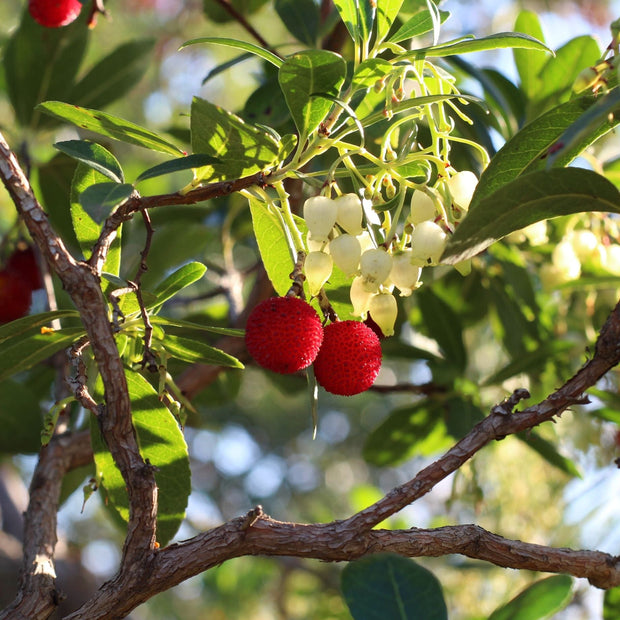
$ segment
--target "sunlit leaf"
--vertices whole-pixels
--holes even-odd
[[[97,143],[85,140],[71,140],[55,143],[54,147],[60,151],[79,161],[88,165],[98,172],[102,174],[116,183],[123,183],[124,179],[123,171],[116,157],[105,148]]]
[[[157,540],[162,547],[174,536],[184,518],[188,498],[191,491],[189,460],[186,443],[176,421],[168,409],[161,404],[156,390],[138,373],[126,371],[127,382],[132,405],[132,418],[143,458],[156,468],[155,477],[158,489]],[[102,439],[97,422],[91,418],[91,432],[97,475],[97,479],[101,478],[108,500],[121,518],[127,523],[129,515],[128,497],[124,480]]]
[[[244,41],[230,38],[214,37],[200,37],[202,38],[193,39],[184,43],[179,49],[198,44],[214,44],[239,49],[253,54],[272,64],[277,67],[281,66],[283,61],[280,57],[269,51],[257,45]]]
[[[450,240],[442,258],[442,262],[454,264],[478,254],[495,242],[510,233],[542,220],[565,215],[595,211],[620,213],[620,194],[614,185],[601,176],[591,171],[577,168],[536,171],[519,177],[477,203],[463,220]]]
[[[219,366],[224,366],[234,368],[244,368],[243,364],[234,357],[226,353],[199,340],[187,338],[166,334],[165,338],[162,343],[167,353],[171,356],[186,362],[193,363],[209,364]]]
[[[184,153],[179,147],[151,131],[119,117],[100,111],[67,104],[59,101],[48,101],[38,105],[37,109],[53,117],[112,139],[153,150],[177,156]]]
[[[163,281],[158,285],[154,292],[156,299],[156,304],[161,304],[177,294],[178,292],[202,278],[207,269],[206,266],[198,262],[191,262],[184,265],[171,274]]]
[[[140,174],[136,179],[136,183],[149,179],[168,174],[180,171],[188,170],[205,166],[212,164],[220,163],[220,160],[209,155],[203,154],[194,154],[160,164],[150,168]]]
[[[405,22],[394,35],[389,38],[389,42],[396,43],[423,35],[433,30],[434,25],[434,21],[430,11],[425,10],[418,13]],[[440,23],[444,23],[451,14],[446,11],[439,11]]]

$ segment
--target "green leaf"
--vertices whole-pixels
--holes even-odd
[[[124,119],[100,111],[67,104],[59,101],[47,101],[38,105],[37,109],[53,117],[106,137],[123,142],[143,147],[148,149],[173,155],[185,154],[182,149],[151,131]]]
[[[176,421],[168,409],[162,405],[155,389],[138,373],[126,371],[127,382],[132,405],[132,417],[138,440],[142,457],[157,469],[155,475],[158,491],[157,540],[161,546],[165,546],[174,535],[183,521],[189,495],[191,491],[189,460],[186,443]],[[129,515],[128,498],[124,480],[102,439],[95,419],[91,417],[91,434],[97,475],[97,479],[101,478],[109,501],[120,517],[127,523]]]
[[[136,183],[149,179],[168,174],[180,171],[192,169],[214,164],[220,163],[220,160],[209,155],[203,154],[194,154],[160,164],[150,168],[140,174],[136,179]]]
[[[253,54],[272,64],[277,67],[281,66],[283,61],[280,57],[269,51],[257,45],[244,41],[230,38],[212,37],[203,37],[186,41],[179,49],[182,49],[188,46],[193,45],[206,43],[219,45],[236,48]]]
[[[153,305],[160,305],[177,294],[181,290],[192,284],[202,278],[208,268],[200,262],[191,262],[184,265],[171,274],[163,281],[158,285],[154,292],[156,297],[156,301]]]
[[[507,604],[497,609],[490,615],[488,620],[545,620],[566,607],[572,598],[572,578],[567,575],[555,575],[536,582],[525,589]]]
[[[209,364],[219,366],[224,366],[234,368],[244,368],[243,364],[234,357],[226,353],[199,340],[186,338],[167,334],[162,342],[162,345],[170,356],[186,362],[193,363]]]
[[[401,463],[414,456],[431,456],[449,447],[453,442],[452,438],[447,434],[445,425],[442,418],[443,408],[440,402],[426,399],[413,405],[394,410],[383,423],[370,433],[365,442],[362,453],[365,460],[370,464],[381,467],[392,466]]]
[[[153,48],[155,43],[154,39],[132,40],[121,45],[94,65],[74,86],[67,100],[80,106],[100,109],[125,96],[140,80],[146,72],[151,62]]]
[[[265,203],[251,198],[249,202],[253,227],[260,254],[267,274],[274,288],[279,295],[284,296],[292,284],[290,277],[295,262],[292,260],[287,237],[280,219]]]
[[[90,31],[85,26],[83,19],[78,19],[75,23],[63,28],[52,29],[42,27],[31,18],[25,10],[21,22],[4,47],[3,65],[6,78],[6,88],[18,122],[23,126],[31,125],[34,129],[38,123],[38,115],[34,114],[35,105],[46,99],[64,99],[70,93],[76,75],[85,53]]]
[[[463,341],[461,321],[452,308],[428,287],[424,287],[415,295],[423,318],[424,325],[428,333],[438,344],[443,353],[444,357],[450,365],[461,371],[465,369],[467,362],[467,356]]]
[[[46,326],[54,320],[65,318],[74,318],[79,319],[79,313],[75,310],[58,310],[43,313],[30,315],[0,326],[0,344],[12,338],[22,335],[31,330],[37,327]]]
[[[124,179],[123,171],[116,157],[101,145],[87,140],[71,140],[55,143],[54,147],[60,151],[79,161],[88,165],[116,183],[123,183]]]
[[[9,380],[0,381],[0,426],[3,430],[0,434],[0,453],[8,454],[27,453],[37,453],[41,446],[40,433],[42,425],[41,407],[38,399],[28,385]]]
[[[334,0],[334,4],[352,39],[355,41],[359,40],[362,35],[358,26],[358,21],[357,0]]]
[[[477,203],[511,181],[522,175],[547,168],[548,164],[547,158],[550,148],[558,142],[564,131],[582,118],[596,100],[592,95],[574,99],[550,110],[524,127],[517,133],[498,151],[481,177],[469,209],[474,210]],[[560,167],[568,164],[596,139],[610,130],[617,123],[604,117],[596,128],[592,127],[589,133],[571,144],[571,148],[563,148],[561,153],[552,154],[553,167]]]
[[[371,58],[362,62],[357,68],[353,76],[352,85],[352,90],[355,91],[362,89],[372,88],[378,80],[382,79],[387,75],[392,72],[394,68],[391,63],[380,58]]]
[[[540,86],[539,77],[540,72],[545,64],[547,59],[539,54],[530,50],[516,49],[513,52],[513,56],[521,84],[521,88],[529,98],[535,98],[537,90]],[[523,10],[518,15],[515,24],[515,30],[522,32],[544,42],[544,36],[538,15],[531,11]]]
[[[600,175],[588,170],[577,168],[568,168],[535,172],[519,177],[477,203],[463,220],[450,240],[441,261],[452,265],[474,256],[508,234],[538,221],[564,215],[596,211],[620,213],[620,194],[613,184]]]
[[[279,82],[295,124],[301,136],[301,141],[316,129],[325,118],[332,106],[332,102],[322,97],[316,97],[317,94],[326,94],[334,97],[338,96],[346,74],[346,64],[343,58],[337,54],[323,50],[307,50],[289,56],[279,70]]]
[[[128,199],[134,191],[133,185],[124,183],[103,182],[90,185],[79,195],[79,201],[86,213],[98,224],[102,224],[105,220],[117,207]]]
[[[313,47],[317,39],[319,27],[319,8],[317,4],[314,0],[275,0],[275,9],[278,15],[290,33],[300,41],[306,45]]]
[[[518,33],[508,32],[498,33],[479,38],[469,38],[452,42],[447,42],[436,46],[418,49],[403,56],[405,58],[442,57],[453,55],[506,48],[520,48],[545,52],[554,53],[549,48],[538,40],[530,36]]]
[[[527,431],[525,432],[517,433],[516,437],[526,444],[541,456],[547,462],[561,471],[573,477],[580,478],[582,477],[581,473],[573,461],[562,455],[557,449],[554,444],[548,441],[533,431]]]
[[[617,620],[620,616],[620,587],[614,587],[605,591],[603,609],[603,620]]]
[[[393,620],[448,620],[447,610],[440,582],[433,574],[410,559],[394,555],[384,554],[374,554],[350,563],[342,570],[341,585],[344,599],[354,620],[375,620],[382,618]]]
[[[3,346],[2,356],[0,356],[0,381],[27,369],[48,358],[58,351],[69,346],[85,334],[84,328],[66,328],[61,330],[43,334],[38,333],[22,335],[22,337],[12,337],[8,343]]]
[[[394,22],[398,16],[398,14],[403,3],[403,0],[378,0],[377,3],[376,15],[377,29],[377,41],[383,41],[388,34]]]
[[[420,36],[428,32],[433,30],[434,26],[433,16],[429,10],[425,10],[416,14],[403,24],[399,29],[388,41],[392,43],[397,43]],[[443,24],[451,14],[446,11],[439,11],[440,23]]]
[[[567,128],[558,139],[547,159],[547,168],[557,164],[557,160],[565,159],[568,154],[584,149],[584,142],[589,145],[599,136],[608,131],[616,125],[620,116],[617,112],[620,108],[620,88],[616,88],[597,100],[587,111]]]
[[[559,103],[562,97],[567,98],[578,75],[583,68],[595,65],[599,60],[601,53],[597,42],[593,37],[586,35],[574,38],[556,51],[555,57],[549,58],[539,73],[539,78],[536,90],[530,97],[535,103],[534,108],[538,111],[542,103],[548,108],[550,103],[554,104]]]
[[[244,337],[245,330],[240,329],[202,325],[202,324],[176,319],[169,318],[158,315],[154,315],[150,317],[151,323],[164,326],[165,327],[173,327],[196,331],[200,332],[205,331],[225,336],[236,337]]]
[[[83,254],[87,261],[90,257],[92,248],[99,236],[101,231],[102,225],[94,220],[92,216],[85,210],[80,201],[81,194],[91,186],[106,182],[107,177],[87,164],[80,162],[75,171],[71,187],[70,206],[71,218],[75,234]]]
[[[368,44],[371,38],[376,12],[376,0],[356,0],[358,15],[358,25],[362,45]]]
[[[197,179],[210,182],[229,179],[235,179],[250,175],[273,166],[278,159],[279,145],[268,133],[246,122],[238,116],[205,100],[195,97],[192,103],[191,114],[191,131],[192,149],[194,153],[203,153],[218,159],[221,163],[216,163],[197,169],[196,173]]]

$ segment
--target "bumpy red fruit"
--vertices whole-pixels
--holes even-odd
[[[5,269],[16,277],[23,279],[28,286],[33,290],[41,288],[43,284],[33,247],[25,246],[16,248],[8,259]]]
[[[5,269],[0,270],[0,324],[6,323],[15,320],[24,316],[28,313],[31,301],[31,290],[30,286]]]
[[[43,26],[49,28],[55,28],[64,26],[69,24],[75,20],[81,12],[82,4],[79,0],[29,0],[29,11],[34,20]]]
[[[314,370],[317,381],[325,390],[333,394],[349,396],[363,392],[372,386],[380,370],[382,359],[382,354],[379,338],[372,329],[363,323],[351,320],[328,324],[324,330],[323,343],[314,364]]]
[[[323,340],[323,328],[317,312],[305,301],[294,297],[279,297],[266,300],[256,306],[248,318],[245,337],[247,350],[260,366],[282,374],[291,374],[308,367],[315,360]]]

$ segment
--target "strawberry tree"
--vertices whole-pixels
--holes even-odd
[[[3,45],[3,100],[12,118],[0,136],[0,171],[13,214],[0,222],[0,419],[5,430],[0,452],[38,454],[23,529],[23,561],[18,593],[0,617],[48,618],[58,607],[62,585],[56,575],[57,510],[73,491],[81,492],[82,511],[96,501],[124,536],[114,574],[63,614],[71,618],[122,618],[154,596],[204,572],[207,585],[237,557],[260,555],[347,563],[336,575],[317,568],[330,595],[306,597],[306,617],[393,617],[466,618],[447,566],[416,563],[413,557],[459,555],[507,568],[557,574],[535,580],[512,602],[493,600],[493,619],[520,612],[541,619],[569,604],[575,577],[605,591],[605,614],[615,614],[620,574],[615,557],[600,550],[574,550],[526,541],[540,533],[509,534],[446,518],[458,498],[469,512],[494,506],[490,488],[505,472],[481,473],[486,448],[499,439],[494,464],[516,444],[559,475],[577,477],[579,467],[559,447],[570,440],[586,452],[595,427],[585,417],[586,390],[598,397],[587,413],[613,429],[618,424],[616,382],[620,320],[616,303],[620,258],[616,161],[605,159],[606,140],[617,123],[619,26],[613,22],[606,50],[586,35],[551,51],[535,14],[520,12],[514,31],[449,39],[443,35],[449,12],[430,0],[230,1],[204,2],[201,34],[179,43],[178,60],[200,49],[234,54],[204,78],[207,82],[252,58],[259,68],[256,88],[231,110],[196,93],[182,115],[185,125],[159,130],[116,113],[161,50],[152,39],[132,39],[110,50],[101,30],[125,14],[125,7],[69,0],[31,0]],[[361,501],[329,491],[317,503],[334,508],[268,516],[257,493],[236,489],[243,502],[214,527],[194,528],[190,501],[206,492],[197,470],[212,458],[196,447],[231,418],[251,428],[249,411],[264,416],[254,430],[275,456],[294,452],[298,465],[320,452],[338,454],[320,432],[335,407],[355,423],[346,454],[372,475],[373,491]],[[404,516],[411,505],[433,509],[426,496],[453,474],[454,495],[422,530]],[[511,49],[520,81],[469,62],[469,53]],[[257,24],[265,10],[292,45],[270,43]],[[213,36],[213,24],[233,21],[249,36]],[[549,424],[570,409],[574,425],[554,436]],[[324,478],[341,490],[354,466]],[[224,496],[226,464],[208,492]],[[86,48],[93,39],[105,52],[93,61]],[[225,416],[221,417],[214,386],[224,392]],[[256,593],[241,583],[249,603]],[[572,165],[580,155],[590,166]]]

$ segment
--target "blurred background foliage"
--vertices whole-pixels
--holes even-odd
[[[378,386],[429,385],[428,400],[406,388],[373,390],[350,399],[321,394],[317,437],[314,441],[305,379],[275,376],[255,368],[225,372],[195,397],[185,433],[192,460],[193,486],[187,518],[176,538],[180,540],[244,512],[259,502],[272,517],[305,523],[343,518],[375,501],[390,488],[411,478],[514,388],[528,386],[534,402],[561,385],[586,359],[588,348],[618,296],[619,277],[584,266],[586,276],[557,286],[541,278],[542,268],[567,230],[582,227],[583,221],[568,218],[550,223],[540,246],[517,234],[474,261],[472,274],[465,279],[452,270],[437,269],[420,294],[401,301],[407,317],[399,337],[385,342],[385,360]],[[598,401],[589,411],[569,411],[556,423],[536,430],[535,436],[512,437],[488,447],[431,493],[381,526],[386,527],[425,527],[474,522],[504,536],[552,546],[593,547],[617,553],[620,531],[613,519],[618,510],[618,417],[616,403]],[[291,122],[273,94],[274,73],[254,59],[216,71],[239,53],[222,47],[195,47],[177,51],[182,42],[201,36],[228,36],[249,40],[249,34],[212,0],[109,0],[110,19],[99,17],[78,76],[119,45],[148,37],[154,44],[144,54],[144,75],[132,74],[105,110],[175,137],[177,143],[188,144],[188,107],[197,95],[251,119],[279,128]],[[351,617],[340,595],[340,566],[295,559],[238,558],[157,596],[131,614],[137,620],[185,618],[335,619]],[[195,206],[156,209],[152,215],[156,232],[144,285],[156,283],[171,269],[192,259],[209,266],[208,276],[167,307],[167,314],[202,323],[227,325],[238,314],[254,280],[258,258],[245,199],[233,196]],[[512,30],[520,9],[538,13],[548,45],[556,49],[577,35],[594,35],[602,51],[609,40],[608,27],[620,7],[618,2],[471,2],[451,0],[441,6],[454,14],[444,27],[444,37]],[[33,182],[62,237],[78,252],[68,217],[67,195],[75,163],[52,148],[53,142],[74,137],[72,130],[48,123],[20,125],[7,95],[5,74],[0,77],[0,124],[5,135],[30,165]],[[122,539],[96,493],[84,506],[80,488],[92,474],[89,469],[72,473],[61,518],[60,560],[84,566],[96,584],[114,573]],[[419,560],[441,579],[452,620],[483,619],[535,577],[456,557]],[[520,86],[510,53],[497,53],[468,57],[509,101],[508,109],[495,100],[493,114],[459,130],[495,151],[526,121],[532,101]],[[2,529],[10,533],[11,505],[21,512],[34,456],[11,455],[5,445],[0,467],[3,491],[12,499],[2,502]],[[261,35],[287,54],[300,47],[276,15],[272,1],[240,0],[233,2]],[[575,599],[558,618],[573,620],[600,617],[603,594],[577,581]],[[129,180],[160,160],[151,152],[116,144],[108,145],[123,164]],[[143,241],[142,222],[137,220],[126,226],[123,237],[123,270],[134,273]],[[37,369],[15,379],[44,407],[50,405],[49,370]],[[25,2],[5,0],[0,5],[0,46],[3,50],[19,23]],[[0,192],[0,236],[17,235],[14,208],[5,192]],[[381,434],[396,414],[408,421],[404,444],[386,446]],[[144,193],[168,193],[190,180],[182,174],[149,180]],[[449,63],[465,92],[484,93],[471,66]],[[589,166],[614,157],[614,136],[590,152]],[[12,598],[11,580],[0,578],[0,604]],[[467,153],[455,151],[456,169],[474,166]],[[69,583],[59,568],[60,588],[70,590]],[[173,376],[187,368],[179,363],[170,367]],[[59,306],[70,303],[57,286]],[[616,389],[614,375],[601,389]]]

